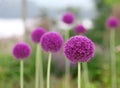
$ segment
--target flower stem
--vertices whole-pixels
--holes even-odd
[[[47,88],[50,88],[50,71],[51,63],[52,53],[49,52],[48,62],[47,73]]]
[[[65,88],[70,88],[69,79],[70,81],[70,65],[68,60],[66,58],[65,60]],[[69,31],[68,29],[65,33],[65,40],[66,42],[69,37]]]
[[[81,63],[79,61],[78,66],[78,88],[81,88]]]
[[[40,48],[38,44],[36,50],[36,70],[35,74],[36,72],[35,77],[35,88],[39,88],[39,61],[40,63],[39,58],[40,60],[39,55],[40,49],[38,48]]]
[[[39,64],[40,62],[40,74],[39,72],[40,76],[40,88],[44,88],[44,80],[43,76],[44,78],[43,73],[43,62],[42,53],[42,49],[40,47],[40,56],[39,60],[40,58]]]
[[[82,63],[83,68],[83,72],[84,78],[85,88],[90,88],[89,81],[89,80],[88,67],[86,62],[84,63]]]
[[[112,80],[111,78],[112,82],[112,88],[117,88],[116,82],[117,84],[116,77],[116,62],[115,49],[115,30],[113,29],[109,32],[111,32],[110,35],[110,48],[111,62],[111,68]]]
[[[24,63],[22,59],[20,62],[20,88],[24,88]]]
[[[66,85],[65,83],[65,88],[70,88],[69,79],[70,81],[70,65],[68,61],[66,59],[66,63],[65,66],[66,64],[65,71],[66,71],[65,74],[65,81]]]

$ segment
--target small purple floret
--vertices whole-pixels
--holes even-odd
[[[14,46],[13,51],[13,56],[17,59],[25,59],[29,57],[31,53],[31,49],[29,45],[25,43],[18,43]]]
[[[95,46],[93,42],[88,38],[84,36],[73,36],[75,37],[71,37],[66,43],[64,47],[64,53],[66,57],[67,58],[69,58],[67,59],[71,61],[71,63],[83,62],[87,62],[90,61],[91,57],[93,57],[94,56]]]
[[[45,33],[41,38],[41,42],[39,43],[41,43],[41,47],[47,52],[52,52],[53,53],[58,52],[61,48],[63,44],[63,39],[60,34],[59,34],[56,32],[47,32],[49,33]]]
[[[37,28],[34,30],[33,31],[31,34],[31,38],[34,43],[39,43],[42,36],[46,31],[44,28],[40,27],[41,28]]]
[[[74,15],[72,13],[68,12],[64,14],[62,18],[62,21],[67,24],[72,24],[74,21]]]
[[[84,34],[86,31],[85,27],[83,25],[79,24],[80,25],[76,25],[74,29],[75,34]]]
[[[118,27],[119,23],[118,19],[115,17],[112,16],[108,18],[106,22],[107,27],[113,29],[111,28],[115,28]]]

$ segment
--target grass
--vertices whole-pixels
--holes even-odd
[[[96,55],[93,60],[89,63],[88,63],[90,79],[90,88],[110,88],[111,83],[110,80],[110,73],[109,56],[108,59],[103,58],[103,55],[96,54]],[[17,61],[10,55],[1,54],[0,57],[0,88],[19,88],[19,61]],[[25,88],[34,88],[35,84],[35,67],[34,60],[35,62],[34,54],[29,58],[30,59],[25,61]],[[53,61],[51,68],[51,88],[65,88],[64,85],[65,85],[64,82],[65,77],[64,77],[64,70],[63,73],[60,73],[60,72],[58,68],[56,68],[57,63]],[[77,88],[77,71],[76,67],[71,67],[71,75],[70,84],[71,88]],[[117,55],[117,80],[118,78],[117,82],[118,88],[120,87],[120,70],[120,63],[119,65],[120,59],[120,53],[115,54]],[[47,66],[46,66],[47,61],[44,61],[44,83],[46,83],[46,72]],[[82,88],[84,88],[84,83],[82,80]],[[59,76],[55,75],[58,73],[59,74],[63,74],[63,75]],[[57,69],[58,72],[56,74],[55,71],[57,71],[53,69]],[[46,84],[44,84],[45,88],[46,88]]]

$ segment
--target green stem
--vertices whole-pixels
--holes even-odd
[[[43,73],[43,62],[42,53],[42,49],[40,47],[40,59],[39,57],[40,61],[39,64],[40,62],[40,74],[39,72],[40,76],[40,88],[44,88],[44,80],[43,76],[44,78]]]
[[[66,73],[65,71],[65,88],[70,88],[69,79],[70,81],[70,65],[68,61],[66,59],[65,69]]]
[[[39,45],[37,45],[36,52],[36,63],[35,61],[36,65],[35,63],[36,67],[36,71],[35,74],[36,72],[35,77],[35,88],[39,88],[39,61],[40,63],[39,58],[40,60],[39,55],[40,50],[39,47],[40,49]]]
[[[81,63],[79,61],[78,66],[78,88],[81,88]]]
[[[50,71],[51,63],[52,53],[49,53],[48,61],[47,74],[47,88],[50,88]]]
[[[24,63],[22,59],[20,62],[20,88],[24,88]]]
[[[85,84],[85,88],[90,88],[89,81],[89,80],[88,67],[86,62],[84,63],[82,63],[83,70],[84,80]]]
[[[70,81],[70,65],[68,60],[66,58],[65,60],[65,88],[70,88],[69,79]],[[69,37],[69,31],[68,29],[65,33],[65,40],[66,42]]]
[[[112,88],[117,88],[116,82],[117,84],[116,77],[116,62],[115,49],[115,31],[116,30],[112,29],[110,35],[110,48],[111,62],[111,68],[112,80],[111,78],[112,82]]]

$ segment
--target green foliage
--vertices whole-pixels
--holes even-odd
[[[116,4],[120,4],[120,0],[104,0],[106,3],[107,4],[112,6]]]
[[[107,31],[106,33],[107,30],[106,27],[105,23],[106,24],[105,21],[106,23],[106,20],[110,14],[111,11],[109,7],[104,6],[101,4],[99,4],[99,9],[100,13],[98,17],[97,18],[93,20],[94,26],[94,28],[90,30],[87,31],[86,35],[90,38],[97,44],[102,45],[100,46],[104,45],[104,40],[107,40],[105,39],[104,39],[106,35]]]

